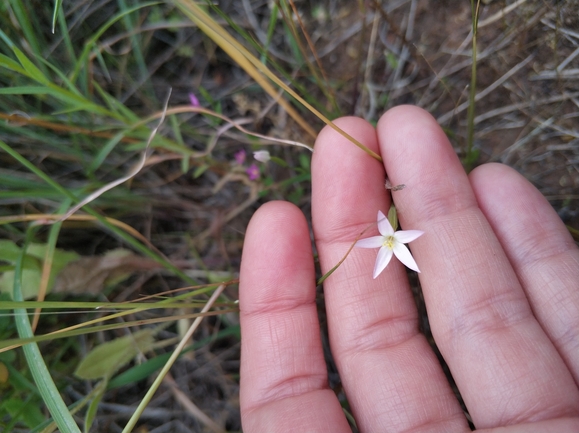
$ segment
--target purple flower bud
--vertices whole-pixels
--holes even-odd
[[[242,149],[240,150],[234,154],[234,157],[237,164],[241,165],[245,162],[246,156],[246,151]]]
[[[198,99],[194,93],[189,93],[189,97],[190,103],[193,107],[199,107],[200,105],[200,103]]]
[[[246,170],[246,172],[250,180],[255,180],[259,178],[260,174],[259,169],[255,163],[252,163]]]

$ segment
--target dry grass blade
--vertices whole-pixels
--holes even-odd
[[[116,180],[106,185],[89,195],[69,210],[66,214],[56,221],[51,222],[51,224],[65,220],[75,213],[84,206],[97,198],[106,192],[114,188],[131,179],[139,173],[145,165],[147,159],[147,155],[150,145],[158,130],[165,118],[170,95],[172,94],[170,89],[165,102],[164,108],[161,114],[160,119],[156,127],[152,130],[145,147],[142,153],[141,158],[137,165],[127,175]]]
[[[278,96],[277,92],[264,76],[269,79],[292,96],[325,123],[378,161],[382,161],[381,157],[354,138],[339,128],[272,73],[263,63],[238,42],[221,26],[191,0],[173,0],[180,9],[205,33],[229,55],[272,97],[277,100],[292,117],[313,139],[318,135],[313,129],[295,110],[286,100]]]
[[[509,13],[513,11],[528,0],[518,0],[512,4],[507,6],[499,11],[493,15],[479,22],[477,27],[480,29],[489,25],[493,23],[498,20],[502,19]]]
[[[296,141],[267,136],[254,132],[248,130],[242,126],[243,120],[235,120],[214,111],[202,107],[182,106],[165,110],[167,115],[192,112],[206,114],[223,120],[229,124],[228,128],[233,127],[246,134],[266,141],[274,144],[278,144],[294,146],[304,148],[312,152],[315,150],[307,144]],[[211,150],[211,146],[208,146],[208,149],[203,152],[192,154],[195,157],[205,156]],[[139,123],[146,123],[153,119],[158,118],[164,114],[157,114]]]
[[[155,380],[142,400],[134,414],[124,428],[122,433],[130,433],[136,425],[140,415],[149,402],[153,395],[157,390],[169,370],[172,366],[179,355],[201,322],[203,318],[202,316],[196,318],[173,352],[173,353]],[[207,313],[226,287],[226,285],[222,283],[214,292],[200,313]]]
[[[204,11],[192,1],[186,0],[174,0],[178,7],[205,33],[218,45],[264,89],[271,97],[275,99],[306,132],[313,138],[317,136],[316,132],[294,108],[290,105],[288,101],[278,95],[277,92],[259,71],[272,74],[265,68],[268,72],[264,72],[264,68],[260,61],[256,58],[244,47],[232,37],[229,33]]]
[[[530,54],[526,59],[519,63],[511,69],[501,77],[489,86],[480,92],[475,96],[475,103],[479,101],[490,94],[495,90],[501,85],[523,68],[534,58],[534,54]],[[444,124],[448,122],[452,117],[468,108],[470,102],[468,101],[463,103],[451,111],[448,112],[438,118],[437,120],[440,124]]]
[[[212,431],[215,433],[225,433],[225,430],[223,429],[203,412],[190,400],[186,394],[179,389],[177,384],[169,372],[165,377],[165,381],[169,386],[175,398],[192,416],[196,418]]]
[[[0,225],[9,224],[16,222],[22,222],[33,221],[39,224],[53,224],[58,221],[64,219],[64,215],[56,214],[30,214],[26,215],[19,215],[0,217]],[[112,225],[121,229],[133,237],[137,239],[159,254],[161,254],[153,244],[144,236],[132,227],[125,223],[114,218],[106,217],[105,220]],[[96,217],[89,215],[69,215],[66,219],[70,221],[94,222],[98,221]]]

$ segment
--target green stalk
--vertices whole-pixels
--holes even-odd
[[[24,345],[23,350],[28,364],[35,382],[42,397],[47,407],[59,429],[63,433],[81,433],[79,429],[62,398],[52,378],[44,361],[41,353],[36,343]],[[15,301],[22,301],[22,274],[27,247],[30,242],[37,227],[33,227],[27,231],[25,242],[20,255],[15,266],[15,271],[13,291],[13,297]],[[20,338],[30,338],[34,336],[31,328],[26,309],[22,308],[18,308],[14,310],[16,324]]]

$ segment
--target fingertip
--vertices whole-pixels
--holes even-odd
[[[374,137],[374,127],[368,122],[362,118],[351,116],[345,116],[333,120],[334,125],[358,139],[362,140],[364,135],[369,133]],[[315,149],[332,143],[335,139],[339,139],[341,142],[348,143],[353,146],[355,145],[329,125],[326,125],[320,132],[316,140]],[[373,150],[377,150],[376,148],[372,148],[372,143],[367,143],[363,141],[363,144],[367,145]]]
[[[298,220],[305,220],[301,211],[296,206],[289,202],[276,200],[268,202],[262,205],[256,210],[251,219],[246,234],[246,241],[251,239],[256,233],[261,237],[268,233],[277,230],[279,226],[284,224],[289,220],[297,219]]]
[[[302,288],[288,297],[308,299],[314,296],[311,285],[313,281],[314,269],[309,230],[306,220],[301,210],[291,203],[280,201],[272,201],[261,206],[254,214],[248,226],[245,238],[240,269],[240,309],[244,311],[265,308],[272,303],[288,298],[279,283],[286,279],[300,282]]]
[[[478,203],[480,207],[509,254],[513,260],[528,262],[536,258],[566,250],[572,247],[574,243],[572,238],[554,209],[551,205],[535,186],[514,169],[506,165],[498,163],[488,163],[478,167],[470,173],[469,178]],[[543,242],[547,238],[552,242]],[[517,244],[517,248],[510,247]]]
[[[406,105],[395,107],[387,111],[378,122],[377,131],[381,152],[389,179],[393,185],[403,184],[406,188],[392,194],[399,214],[399,218],[403,227],[415,227],[441,216],[458,212],[467,207],[475,205],[474,199],[468,179],[460,161],[448,138],[433,116],[419,107]]]
[[[405,137],[410,133],[413,135],[419,132],[425,135],[430,135],[439,136],[442,130],[434,117],[427,111],[419,107],[411,105],[400,105],[392,108],[385,112],[379,120],[377,126],[379,137],[383,131],[390,135]]]

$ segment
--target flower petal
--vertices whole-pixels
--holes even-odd
[[[365,248],[377,248],[382,247],[384,241],[384,237],[382,236],[375,236],[367,238],[358,240],[355,245],[356,247]]]
[[[259,161],[264,163],[268,162],[271,158],[269,151],[265,150],[262,150],[258,151],[252,152],[255,159]]]
[[[416,272],[420,273],[420,271],[408,248],[403,244],[399,242],[396,242],[393,249],[394,255],[406,266],[412,270],[416,271]]]
[[[384,270],[389,263],[392,257],[393,253],[388,247],[383,247],[379,250],[375,265],[373,276],[374,279]]]
[[[400,242],[405,244],[411,242],[419,237],[424,234],[424,232],[419,230],[407,230],[405,231],[397,231],[394,235],[395,239]]]
[[[387,217],[379,210],[378,213],[377,219],[378,225],[378,229],[381,235],[386,236],[392,235],[394,232],[394,230],[391,225]]]

